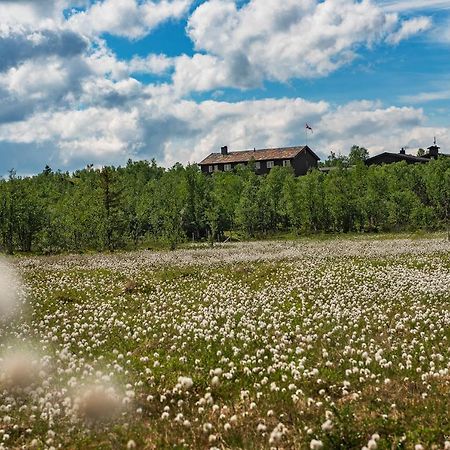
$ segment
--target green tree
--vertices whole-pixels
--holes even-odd
[[[114,251],[120,243],[124,230],[123,210],[121,208],[121,204],[122,190],[118,183],[118,174],[114,167],[103,167],[100,172],[100,181],[101,195],[103,210],[103,235],[106,248],[111,251]]]
[[[260,209],[258,204],[260,183],[261,178],[251,172],[247,177],[243,184],[242,191],[236,211],[236,222],[240,229],[248,236],[253,237],[260,227]]]
[[[363,147],[361,147],[357,145],[353,145],[350,150],[348,158],[348,161],[349,165],[354,165],[361,161],[363,162],[369,157],[369,153],[367,149]]]

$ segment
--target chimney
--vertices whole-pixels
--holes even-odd
[[[228,153],[228,148],[227,146],[223,146],[222,148],[221,146],[221,154],[223,155],[227,155]]]
[[[406,152],[405,148],[402,147],[400,151],[400,154],[405,155],[406,153]]]
[[[432,146],[428,147],[428,156],[431,158],[437,159],[439,155],[439,151],[440,147],[437,145],[436,138],[434,138],[434,143]]]

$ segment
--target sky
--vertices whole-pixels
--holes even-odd
[[[353,144],[365,146],[372,155],[382,151],[398,152],[402,146],[414,155],[418,148],[431,146],[435,135],[443,151],[450,153],[450,0],[32,0],[0,0],[0,175],[13,168],[22,175],[39,173],[47,164],[55,170],[72,171],[88,165],[124,165],[128,159],[154,159],[163,166],[198,162],[225,144],[232,150],[278,147],[307,144],[324,159],[331,152],[346,154]],[[305,134],[306,122],[313,128],[313,133]]]

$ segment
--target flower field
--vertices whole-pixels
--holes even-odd
[[[235,449],[450,449],[450,244],[439,236],[426,239],[359,239],[231,244],[158,253],[145,251],[108,255],[15,258],[8,261],[0,281],[0,449],[32,448],[41,449]]]

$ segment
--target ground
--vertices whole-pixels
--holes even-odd
[[[167,252],[139,252],[108,255],[46,257],[22,257],[9,260],[23,281],[19,294],[20,310],[0,327],[0,448],[125,449],[208,449],[212,448],[345,449],[437,449],[450,448],[449,396],[450,392],[450,244],[440,235],[424,238],[357,238],[344,240],[242,243]]]

